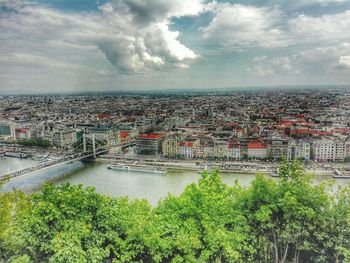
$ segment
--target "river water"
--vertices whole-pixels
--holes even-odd
[[[75,163],[66,164],[59,167],[17,178],[4,185],[4,191],[9,191],[15,188],[20,189],[26,192],[34,192],[39,190],[44,182],[50,181],[58,185],[67,182],[74,184],[82,184],[85,186],[91,186],[95,187],[97,192],[113,196],[127,196],[131,199],[147,199],[151,204],[155,204],[162,198],[166,197],[168,193],[179,195],[189,183],[197,182],[201,175],[194,171],[187,171],[169,170],[166,175],[136,172],[120,171],[107,169],[107,165],[102,163],[89,162],[85,163],[81,162],[73,162]],[[0,174],[33,165],[37,162],[29,159],[20,159],[4,157],[0,157]],[[222,176],[223,180],[230,185],[233,185],[236,180],[243,186],[248,186],[255,177],[253,174],[236,174],[224,173]],[[335,190],[339,185],[349,185],[350,179],[339,179],[334,181],[334,186]],[[332,177],[328,176],[317,176],[314,180],[315,184],[324,181],[333,181]]]

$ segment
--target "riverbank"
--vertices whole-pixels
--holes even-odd
[[[101,157],[93,160],[100,163],[117,164],[121,164],[130,165],[134,164],[150,166],[156,166],[160,167],[174,170],[191,171],[195,171],[200,172],[206,169],[209,170],[220,170],[221,173],[253,174],[262,173],[270,175],[275,174],[279,164],[277,163],[268,164],[255,163],[229,162],[217,163],[219,162],[200,162],[193,160],[160,160],[162,161],[143,159],[129,160]],[[325,176],[332,176],[333,174],[332,170],[322,170],[315,168],[311,169],[306,169],[306,174],[315,174]]]

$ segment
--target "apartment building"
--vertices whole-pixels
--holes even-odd
[[[309,141],[304,139],[300,139],[298,140],[294,139],[290,139],[288,142],[288,149],[287,156],[287,160],[290,161],[297,159],[304,161],[310,161],[311,159],[311,145]]]

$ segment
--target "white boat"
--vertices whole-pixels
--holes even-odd
[[[107,166],[108,169],[117,170],[127,171],[138,172],[142,172],[160,174],[166,174],[166,169],[161,168],[157,167],[144,166],[126,165],[119,164],[115,165],[112,164]]]
[[[10,152],[6,152],[4,155],[8,157],[22,158],[26,158],[28,157],[27,154],[23,153]]]

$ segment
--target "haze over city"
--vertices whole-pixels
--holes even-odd
[[[350,2],[346,0],[272,1],[228,1],[178,0],[174,1],[158,0],[151,1],[141,0],[36,0],[31,1],[15,0],[0,0],[0,94],[97,91],[113,91],[216,88],[231,87],[348,84],[350,80]]]

